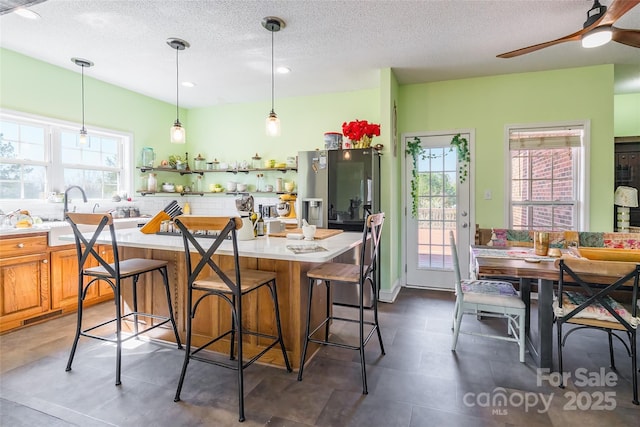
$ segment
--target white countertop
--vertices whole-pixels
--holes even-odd
[[[239,256],[316,263],[327,262],[351,249],[360,245],[362,241],[362,232],[344,232],[337,235],[324,239],[311,242],[300,240],[294,240],[278,237],[259,237],[252,240],[238,241]],[[184,247],[182,236],[147,234],[143,233],[137,228],[115,230],[118,246],[123,247],[177,251],[184,252]],[[286,247],[289,245],[305,245],[307,244],[315,244],[327,250],[325,251],[296,254]],[[223,255],[233,255],[231,241],[224,241],[216,253]],[[96,243],[105,244],[111,244],[109,232],[102,232]],[[62,240],[74,241],[73,234],[58,237]],[[212,242],[212,238],[201,238],[203,246],[208,245]]]

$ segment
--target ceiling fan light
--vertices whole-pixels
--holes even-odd
[[[581,42],[583,48],[592,48],[601,46],[611,41],[612,37],[612,32],[610,26],[601,26],[603,27],[598,27],[590,31],[583,35]]]
[[[266,134],[269,136],[280,136],[281,132],[280,121],[275,112],[272,110],[266,120]]]

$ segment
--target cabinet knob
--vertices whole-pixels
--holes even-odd
[[[42,262],[45,264],[48,264],[48,260],[46,259],[45,258]]]
[[[17,244],[17,247],[20,248],[24,248],[24,243],[21,243]]]

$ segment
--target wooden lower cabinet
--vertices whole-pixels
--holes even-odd
[[[50,310],[50,277],[49,254],[47,250],[47,236],[39,236],[19,237],[0,240],[0,333],[32,323],[47,317]]]
[[[41,234],[27,234],[0,238],[0,333],[42,321],[77,309],[78,297],[78,265],[75,245],[69,245],[52,247],[48,247],[48,237],[46,232]],[[90,288],[85,299],[85,306],[113,299],[113,292],[108,283],[101,281]],[[97,247],[102,256],[109,262],[113,262],[113,248],[109,245],[98,245]],[[94,266],[99,263],[93,258],[90,265]]]
[[[51,306],[53,310],[61,309],[65,312],[74,311],[77,309],[78,301],[78,264],[76,250],[74,246],[73,248],[57,250],[51,252]],[[107,300],[113,298],[113,293],[110,286],[105,282],[102,281],[90,287],[85,298],[85,304],[91,304]],[[110,263],[113,259],[113,251],[110,246],[101,245],[97,248]],[[92,259],[89,266],[97,266],[98,264],[96,260]],[[89,282],[85,277],[85,284]]]

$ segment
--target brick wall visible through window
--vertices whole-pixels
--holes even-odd
[[[570,230],[578,228],[579,208],[579,191],[580,178],[579,174],[583,140],[583,128],[573,128],[509,130],[510,175],[509,227],[516,229],[555,230]]]

